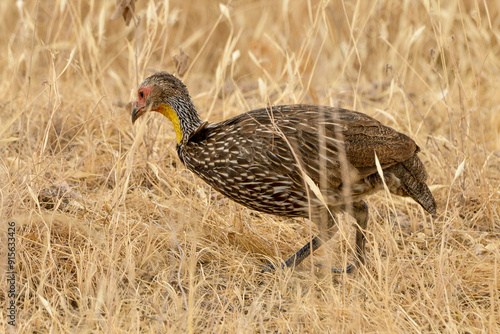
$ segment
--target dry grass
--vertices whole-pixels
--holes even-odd
[[[17,223],[18,332],[314,332],[500,332],[500,219],[499,215],[500,173],[500,1],[275,1],[233,1],[222,11],[217,1],[139,1],[136,10],[141,22],[126,27],[122,20],[110,21],[115,6],[112,1],[2,1],[0,5],[1,26],[0,137],[0,213],[3,233],[9,220]],[[184,77],[203,118],[218,121],[266,104],[302,102],[341,106],[364,112],[413,137],[422,148],[421,158],[429,169],[431,186],[439,207],[439,217],[434,220],[413,202],[381,194],[370,198],[371,216],[368,232],[369,267],[350,275],[333,275],[327,270],[318,270],[308,261],[295,270],[262,275],[258,272],[264,261],[285,259],[309,238],[315,227],[303,220],[284,220],[249,211],[215,193],[180,164],[175,151],[175,135],[168,120],[153,114],[132,127],[126,103],[134,99],[137,83],[151,73],[148,68],[174,71],[172,57],[181,45],[191,58],[190,68]],[[350,259],[347,243],[353,239],[348,229],[348,241],[338,238],[316,253],[311,261],[337,266]],[[1,306],[0,331],[11,330],[5,319],[6,308]],[[0,297],[6,306],[5,276],[2,270]]]

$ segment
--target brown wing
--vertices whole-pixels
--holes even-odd
[[[261,110],[255,111],[245,114],[260,124],[272,130],[263,132],[262,136],[266,137],[268,142],[273,142],[281,152],[285,153],[292,148],[294,153],[293,158],[302,162],[302,166],[314,181],[319,182],[319,175],[322,168],[326,170],[329,179],[330,185],[335,187],[340,184],[341,170],[342,165],[341,160],[344,156],[347,160],[347,172],[353,177],[352,182],[361,179],[376,172],[375,152],[383,169],[407,160],[420,150],[414,141],[409,137],[381,124],[376,120],[364,114],[358,112],[337,108],[312,105],[287,105]],[[270,153],[278,166],[281,162],[280,157],[275,157]],[[228,123],[239,122],[235,118]],[[357,175],[352,174],[355,169]]]

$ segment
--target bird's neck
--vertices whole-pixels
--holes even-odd
[[[170,120],[173,124],[176,135],[178,145],[182,142],[187,140],[195,130],[199,128],[203,123],[196,110],[192,101],[171,101],[170,103],[161,105],[158,111]]]

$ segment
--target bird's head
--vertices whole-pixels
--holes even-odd
[[[147,77],[141,84],[138,90],[138,96],[132,114],[132,123],[149,111],[159,112],[166,117],[173,123],[178,143],[180,143],[182,139],[187,136],[194,126],[198,126],[201,121],[195,109],[186,86],[177,77],[165,72],[160,72]]]

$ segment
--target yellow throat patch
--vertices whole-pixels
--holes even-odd
[[[180,122],[178,117],[175,112],[169,105],[163,104],[158,108],[158,112],[165,116],[167,118],[172,122],[176,135],[177,141],[179,144],[182,140],[182,131],[180,127]]]

